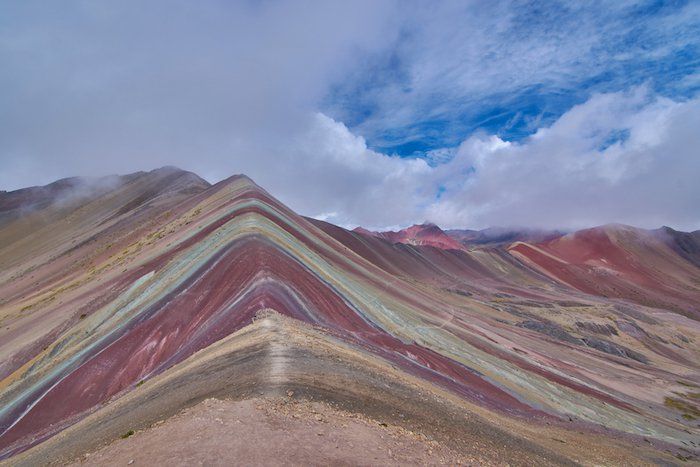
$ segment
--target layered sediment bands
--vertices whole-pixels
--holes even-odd
[[[649,253],[641,243],[626,249],[628,255],[653,259],[665,276],[680,279],[668,283],[641,262],[614,255],[616,268],[628,267],[625,279],[651,276],[649,289],[666,301],[624,300],[624,293],[604,298],[600,288],[587,288],[536,259],[530,249],[559,264],[589,264],[595,254],[582,257],[556,242],[569,242],[567,236],[547,241],[546,245],[515,244],[509,248],[448,248],[441,231],[429,228],[431,243],[407,245],[299,217],[243,175],[207,187],[185,172],[170,170],[127,177],[124,183],[70,206],[36,206],[36,218],[12,220],[0,226],[0,237],[11,242],[0,250],[0,320],[0,456],[7,458],[25,451],[70,456],[116,436],[132,421],[144,426],[207,397],[281,396],[290,390],[299,397],[321,398],[380,418],[403,413],[402,424],[422,429],[445,427],[445,438],[473,439],[473,430],[518,449],[534,462],[564,462],[561,449],[526,436],[530,426],[572,436],[579,432],[590,443],[604,433],[626,446],[642,442],[689,457],[697,447],[697,425],[690,412],[678,409],[697,402],[700,326],[689,311],[676,308],[694,303],[694,265],[686,261],[673,272],[675,253],[665,236],[663,254]],[[18,233],[41,218],[50,222],[24,238]],[[256,313],[274,308],[275,314],[256,321]],[[388,371],[399,380],[381,376]]]
[[[523,426],[511,425],[505,419],[498,428],[479,413],[479,407],[467,405],[448,393],[394,368],[372,354],[318,330],[301,325],[270,310],[263,310],[252,324],[193,355],[167,372],[136,388],[127,395],[98,410],[56,436],[13,459],[15,465],[35,465],[48,458],[58,462],[65,462],[131,431],[145,428],[207,398],[237,399],[288,396],[300,399],[323,400],[350,412],[360,412],[372,418],[424,433],[460,452],[467,452],[474,442],[480,443],[494,461],[499,459],[503,462],[517,458],[522,465],[574,465],[561,451],[561,440],[545,439],[544,443],[530,439],[532,435]],[[504,425],[516,431],[523,430],[523,434],[510,432],[504,429]]]
[[[557,239],[538,244],[516,243],[509,247],[509,251],[537,269],[557,280],[589,294],[605,297],[626,299],[643,305],[674,310],[696,320],[700,319],[700,271],[694,261],[692,235],[670,237],[655,231],[646,231],[625,226],[612,225],[576,232]]]

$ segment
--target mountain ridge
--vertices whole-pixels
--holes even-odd
[[[252,326],[276,326],[277,319],[257,321],[264,310],[273,310],[292,337],[309,335],[293,323],[309,326],[335,346],[351,349],[353,357],[337,362],[336,376],[305,378],[302,383],[282,380],[274,392],[341,400],[350,408],[388,414],[408,410],[388,391],[363,410],[359,395],[341,391],[369,365],[388,365],[412,380],[413,397],[439,397],[456,415],[456,432],[471,433],[471,412],[506,421],[523,457],[536,451],[541,461],[588,454],[579,446],[612,445],[603,427],[614,432],[614,442],[646,445],[642,437],[652,438],[651,444],[636,453],[644,458],[691,444],[693,424],[657,397],[663,393],[680,404],[692,404],[686,384],[695,384],[697,321],[694,295],[678,298],[664,314],[638,297],[620,301],[551,277],[552,270],[529,250],[578,261],[581,251],[568,249],[564,236],[539,246],[524,248],[445,249],[429,244],[403,244],[297,215],[244,175],[237,175],[207,187],[193,179],[176,177],[161,187],[158,183],[169,175],[160,172],[149,178],[138,177],[110,192],[76,204],[67,218],[64,207],[48,205],[39,209],[48,225],[30,232],[23,230],[39,221],[19,218],[0,224],[0,239],[18,235],[14,243],[0,246],[0,439],[0,457],[27,452],[25,460],[57,444],[50,440],[92,415],[106,422],[110,405],[139,395],[139,389],[181,371],[197,373],[201,356]],[[665,249],[660,257],[646,255],[663,267],[679,267],[675,277],[692,279],[694,273],[664,241],[654,240]],[[549,427],[573,443],[528,439],[529,425]],[[296,362],[283,359],[261,369],[263,377],[296,369]],[[69,457],[96,445],[72,438]],[[251,359],[263,362],[282,349],[279,342]],[[403,424],[422,416],[421,431],[437,422],[424,413],[407,417]],[[171,414],[183,408],[183,401],[166,399],[162,402]],[[445,233],[436,226],[426,226],[429,241]],[[115,425],[100,441],[116,437],[124,425]],[[247,397],[259,388],[253,383],[235,397]],[[654,292],[667,301],[669,283]],[[321,368],[320,360],[310,359],[308,371]],[[376,375],[366,380],[369,386],[382,387]],[[194,380],[190,375],[183,380],[185,394]],[[213,387],[196,398],[220,394]],[[458,449],[468,449],[466,438],[461,439]],[[636,255],[645,242],[628,251]],[[649,389],[640,389],[641,378]]]

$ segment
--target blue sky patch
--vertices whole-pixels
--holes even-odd
[[[683,101],[700,93],[700,2],[674,1],[649,1],[630,4],[597,4],[593,3],[551,2],[536,4],[515,2],[504,8],[493,7],[493,11],[469,10],[452,11],[406,29],[392,47],[368,60],[362,70],[337,83],[324,100],[323,111],[346,124],[355,133],[364,136],[373,150],[405,157],[426,157],[431,150],[454,147],[477,131],[483,131],[509,141],[518,141],[551,124],[575,105],[583,103],[594,94],[625,91],[640,85],[646,86],[652,94]],[[444,37],[444,45],[425,38]],[[470,42],[478,44],[480,53],[474,54]]]

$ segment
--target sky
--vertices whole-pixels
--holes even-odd
[[[0,190],[11,190],[73,176],[99,176],[176,165],[214,182],[243,172],[297,212],[348,227],[393,228],[429,221],[446,228],[524,227],[574,229],[616,222],[652,229],[665,225],[684,230],[700,229],[700,1],[537,2],[533,1],[212,1],[86,1],[43,2],[5,0],[0,2]]]

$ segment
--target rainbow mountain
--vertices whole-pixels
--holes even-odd
[[[429,223],[400,232],[353,231],[296,214],[247,177],[239,174],[212,185],[192,173],[168,167],[152,171],[97,179],[69,178],[46,186],[0,193],[0,459],[12,464],[69,463],[112,444],[126,451],[129,443],[207,401],[273,401],[277,404],[318,403],[347,414],[358,414],[377,425],[366,430],[402,429],[450,453],[445,462],[537,465],[670,463],[697,459],[700,430],[700,232],[684,233],[669,228],[646,230],[614,224],[570,233],[444,231]],[[339,462],[330,445],[315,462]]]

